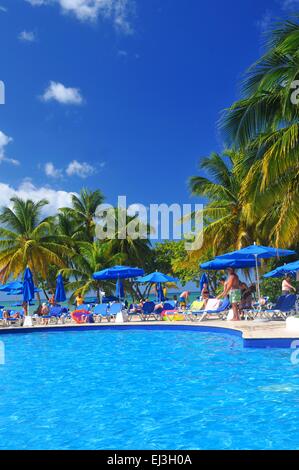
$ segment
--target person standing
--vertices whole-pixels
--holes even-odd
[[[208,301],[209,297],[209,293],[208,284],[206,283],[204,283],[203,286],[201,293],[201,297],[204,303],[204,306],[205,308]]]
[[[51,297],[49,299],[49,303],[51,306],[55,306],[56,302],[55,300],[55,296],[53,292],[51,292]]]
[[[225,284],[224,283],[224,288],[223,293],[219,294],[217,298],[226,297],[228,294],[232,306],[233,314],[233,321],[237,321],[240,320],[239,308],[239,304],[241,301],[241,294],[239,277],[235,272],[233,268],[228,268],[227,270],[228,274],[228,278]]]
[[[180,304],[181,307],[184,308],[187,306],[190,293],[189,291],[185,291],[181,293],[180,296],[179,300]]]
[[[288,295],[295,291],[296,294],[296,288],[292,286],[291,281],[292,281],[290,276],[288,274],[282,282],[282,295]]]
[[[76,306],[79,307],[83,304],[84,300],[81,293],[79,293],[76,298]]]

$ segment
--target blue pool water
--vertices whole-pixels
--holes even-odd
[[[2,335],[6,351],[6,364],[0,366],[0,449],[299,449],[299,366],[291,365],[289,349],[258,350],[243,349],[241,339],[227,335],[188,331],[135,330],[108,330]]]

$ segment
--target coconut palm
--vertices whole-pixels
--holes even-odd
[[[68,213],[61,209],[61,211],[56,215],[55,226],[56,233],[65,237],[69,239],[70,243],[81,240],[82,232],[81,234],[82,224],[76,220]]]
[[[123,259],[120,254],[113,255],[108,244],[98,241],[92,243],[88,242],[77,242],[78,252],[72,259],[72,267],[64,268],[60,270],[64,277],[70,279],[66,284],[66,289],[72,292],[71,300],[79,294],[80,292],[83,296],[90,292],[95,292],[99,301],[100,299],[100,291],[104,289],[107,294],[110,294],[115,288],[115,283],[108,281],[97,281],[92,278],[93,273],[101,270],[121,263]]]
[[[112,236],[108,235],[103,239],[108,245],[112,254],[121,254],[124,263],[141,267],[145,267],[146,266],[151,255],[151,244],[149,239],[149,235],[151,228],[138,217],[138,214],[134,215],[128,214],[126,210],[121,208],[111,208],[107,213],[107,217],[98,220],[101,225],[101,233],[105,235],[105,231],[109,223],[113,228]]]
[[[11,198],[12,207],[3,207],[0,216],[0,222],[4,225],[0,227],[0,273],[1,281],[5,282],[11,275],[16,278],[29,266],[33,274],[35,284],[40,277],[46,280],[48,266],[51,264],[60,267],[64,266],[63,257],[69,250],[65,244],[65,237],[53,234],[53,221],[52,217],[42,218],[42,209],[48,204],[48,200],[41,200],[37,202],[30,200],[23,200],[17,197]]]
[[[75,232],[76,234],[75,238],[81,237],[82,240],[92,242],[94,237],[95,224],[94,219],[96,212],[98,206],[103,203],[104,197],[100,190],[92,191],[83,187],[81,190],[79,195],[72,195],[72,208],[61,208],[60,212],[69,218],[70,224],[76,228]],[[63,222],[66,222],[65,218]]]
[[[236,172],[235,168],[242,156],[237,152],[231,150],[227,150],[221,155],[213,153],[208,157],[201,160],[199,166],[202,173],[203,169],[209,177],[198,175],[191,177],[189,183],[192,195],[208,198],[208,202],[205,206],[202,212],[204,222],[203,245],[201,249],[191,253],[191,258],[197,258],[201,257],[203,252],[209,251],[216,255],[232,249],[237,249],[245,245],[253,242],[257,236],[255,232],[254,223],[249,224],[244,215],[245,206],[240,202],[240,195],[242,180]]]
[[[299,221],[299,191],[298,187],[299,171],[299,107],[296,101],[298,93],[293,87],[298,87],[299,71],[299,31],[298,16],[291,20],[278,25],[271,33],[267,51],[261,59],[248,70],[243,87],[244,98],[236,102],[224,115],[223,126],[228,137],[235,147],[243,149],[244,158],[238,169],[243,178],[241,197],[243,201],[251,201],[247,208],[248,220],[254,215],[264,219],[264,225],[261,224],[261,229],[269,234],[269,241],[278,245],[287,246],[298,243]]]

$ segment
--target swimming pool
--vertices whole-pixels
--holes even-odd
[[[240,337],[221,334],[179,330],[167,331],[129,329],[131,330],[105,329],[94,331],[42,332],[1,335],[0,339],[5,342],[6,364],[0,366],[0,449],[234,449],[299,449],[299,366],[291,365],[289,349],[244,349]]]

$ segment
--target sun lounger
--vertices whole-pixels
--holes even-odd
[[[175,310],[175,302],[168,301],[163,304],[163,311],[171,311]]]
[[[130,305],[127,311],[128,321],[130,321],[132,320],[134,316],[136,316],[142,320],[142,313],[141,309],[138,305],[130,304]]]
[[[216,316],[220,318],[224,318],[222,317],[227,313],[230,308],[230,303],[229,299],[220,300],[218,299],[209,299],[206,305],[206,308],[202,310],[196,311],[191,311],[192,313],[192,317],[191,317],[193,321],[202,321],[208,317],[212,316]]]
[[[123,308],[123,304],[121,303],[112,303],[108,311],[108,316],[115,319],[116,315],[121,312],[122,312]]]
[[[56,306],[54,306],[50,308],[49,313],[48,315],[42,315],[37,318],[40,320],[48,320],[48,324],[52,322],[57,324],[60,319],[62,319],[62,323],[64,323],[64,321],[67,315],[66,315],[68,311],[66,307]]]
[[[271,320],[276,319],[280,319],[284,320],[296,310],[296,294],[290,294],[288,295],[282,295],[278,298],[276,302],[271,308],[252,310],[251,312],[255,318],[259,317],[260,318],[265,318]]]
[[[91,308],[90,304],[83,304],[78,306],[77,305],[76,310],[83,310],[90,311],[91,309]]]
[[[13,316],[16,312],[14,310],[10,310],[9,312],[9,316],[8,318],[4,318],[3,315],[3,311],[0,311],[0,321],[2,326],[13,326],[13,325],[17,326],[21,326],[23,322],[23,314],[19,312],[21,317],[17,318]]]
[[[158,315],[160,317],[159,313],[155,310],[155,303],[151,301],[148,301],[143,304],[141,316],[142,316],[142,320],[149,320],[151,316],[152,317],[156,320],[158,319]]]
[[[108,311],[108,305],[106,304],[99,304],[94,307],[93,313],[95,320],[99,321],[100,322],[104,319],[106,319],[108,321],[110,321],[110,315]]]

